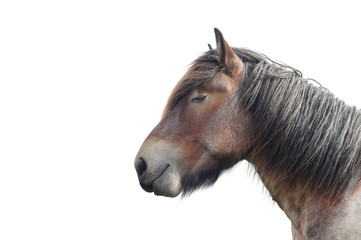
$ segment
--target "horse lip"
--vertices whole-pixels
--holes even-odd
[[[142,178],[139,179],[142,187],[146,192],[153,192],[153,184],[157,179],[161,177],[168,168],[171,165],[169,164],[163,164],[155,170],[148,174]]]

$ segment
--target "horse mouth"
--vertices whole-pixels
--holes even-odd
[[[155,181],[161,177],[166,171],[170,165],[168,164],[162,164],[162,165],[150,173],[143,177],[139,179],[141,187],[147,192],[153,192],[154,190],[153,186]]]

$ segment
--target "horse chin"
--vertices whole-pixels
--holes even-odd
[[[182,189],[181,181],[179,175],[180,174],[173,173],[170,171],[166,171],[164,174],[153,182],[153,191],[155,195],[159,196],[172,197],[176,197],[181,193]]]

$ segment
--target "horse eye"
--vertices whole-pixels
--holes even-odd
[[[202,96],[198,96],[196,97],[191,99],[192,102],[195,103],[199,103],[205,100],[207,96],[208,95],[200,95]]]

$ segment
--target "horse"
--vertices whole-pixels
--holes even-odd
[[[291,222],[293,239],[360,239],[361,232],[361,111],[337,98],[328,89],[316,85],[303,77],[301,72],[285,64],[275,61],[260,53],[244,48],[234,48],[230,47],[219,30],[215,28],[216,48],[212,48],[196,59],[172,91],[160,121],[145,140],[136,156],[134,164],[141,187],[148,192],[167,197],[188,196],[198,189],[211,186],[223,172],[245,159],[253,167],[273,199],[285,213]]]

